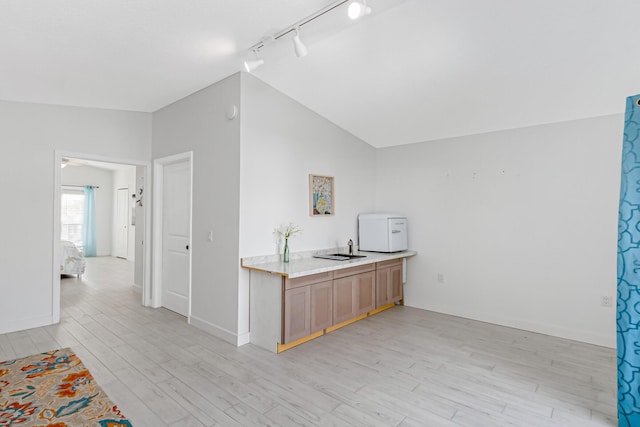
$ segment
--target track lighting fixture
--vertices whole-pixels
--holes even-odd
[[[354,20],[371,13],[371,8],[366,4],[366,0],[361,1],[363,2],[353,1],[349,6],[347,12],[350,19]]]
[[[244,61],[244,67],[247,72],[252,72],[264,63],[264,60],[259,57],[258,49],[254,49],[253,51],[256,57],[254,60],[248,60]]]
[[[251,72],[264,63],[263,59],[259,58],[259,51],[268,44],[277,41],[290,33],[294,32],[293,40],[294,52],[298,58],[302,58],[308,54],[308,50],[300,38],[300,28],[310,22],[339,7],[349,3],[347,12],[349,17],[353,20],[361,17],[370,14],[372,10],[367,4],[366,0],[357,1],[351,0],[338,0],[327,6],[272,35],[260,41],[249,48],[256,56],[256,60],[248,60],[244,61],[244,67],[247,72]]]
[[[295,34],[293,38],[294,49],[295,53],[298,58],[302,58],[308,54],[308,50],[307,48],[300,39],[299,30],[297,27],[295,30]]]

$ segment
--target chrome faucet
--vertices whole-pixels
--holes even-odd
[[[349,251],[349,255],[353,255],[353,242],[351,238],[348,242]]]

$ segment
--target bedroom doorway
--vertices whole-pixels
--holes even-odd
[[[150,182],[148,177],[150,166],[148,162],[113,159],[91,155],[55,151],[54,239],[53,286],[53,317],[56,322],[60,320],[60,293],[63,250],[59,242],[64,240],[66,245],[70,240],[86,258],[87,266],[112,275],[115,282],[126,284],[141,293],[141,305],[150,305],[151,298],[149,261],[150,257],[150,245],[145,245],[146,237],[150,235],[150,211],[144,198],[145,183]],[[86,203],[88,189],[92,190],[90,198],[94,204],[90,209]],[[109,267],[105,272],[101,269],[109,259],[120,261],[108,263]],[[86,238],[91,232],[93,237],[88,244]],[[86,277],[91,279],[88,271]]]

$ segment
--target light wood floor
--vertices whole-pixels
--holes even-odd
[[[504,426],[616,426],[615,357],[614,350],[405,307],[396,307],[276,356],[252,345],[237,348],[187,325],[184,318],[164,309],[147,309],[140,306],[140,294],[131,290],[132,263],[114,258],[91,259],[83,280],[72,278],[62,280],[62,324],[0,335],[0,361],[63,347],[71,347],[134,426],[278,426]]]

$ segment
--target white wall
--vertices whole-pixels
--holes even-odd
[[[145,260],[144,256],[145,224],[145,210],[150,206],[148,202],[148,197],[144,180],[144,175],[145,169],[141,165],[136,168],[136,180],[135,191],[136,197],[135,201],[141,201],[135,204],[136,222],[135,233],[135,253],[134,284],[137,288],[142,289],[144,277],[144,268]],[[144,189],[141,196],[140,189]]]
[[[342,245],[355,236],[357,213],[374,209],[406,212],[410,221],[410,246],[420,254],[408,262],[409,282],[405,288],[407,305],[614,347],[615,343],[615,309],[600,307],[601,296],[615,296],[617,212],[623,118],[618,115],[376,150],[252,76],[239,73],[153,114],[153,158],[194,150],[193,261],[193,323],[232,342],[242,342],[248,331],[248,274],[239,268],[239,257],[277,253],[271,230],[280,224],[294,220],[305,232],[291,240],[292,252]],[[146,162],[151,156],[151,114],[7,102],[0,101],[0,137],[7,162],[0,171],[1,182],[21,185],[5,185],[5,197],[17,207],[0,212],[4,245],[0,245],[0,334],[52,323],[53,246],[58,244],[53,235],[54,150]],[[308,217],[308,173],[333,175],[336,179],[336,216],[325,218]],[[226,111],[231,104],[240,106],[240,119],[227,120]],[[215,242],[207,243],[207,231],[213,231]],[[437,283],[437,273],[444,275],[444,283]]]
[[[290,240],[291,252],[346,246],[349,239],[356,241],[357,213],[374,209],[375,195],[375,149],[302,105],[249,74],[242,73],[241,144],[240,256],[244,257],[278,253],[278,247],[274,240],[273,229],[293,221],[304,231]],[[327,217],[310,217],[309,212],[309,186],[308,177],[310,173],[335,177],[335,215]],[[248,291],[249,273],[241,268],[239,292],[239,335],[248,332],[249,295]]]
[[[0,182],[19,185],[5,185],[3,197],[7,200],[11,200],[16,209],[2,209],[0,215],[0,234],[4,243],[0,248],[0,333],[4,333],[53,323],[53,246],[58,244],[58,237],[53,237],[54,169],[61,166],[54,164],[55,150],[145,161],[149,160],[151,149],[151,118],[150,114],[0,101],[0,139],[4,156],[8,160],[0,170]]]
[[[408,262],[409,282],[405,289],[407,305],[611,347],[615,347],[615,308],[600,307],[601,296],[616,297],[617,216],[623,124],[623,115],[602,117],[377,150],[377,207],[405,212],[409,219],[410,247],[420,254]],[[437,273],[444,274],[444,283],[437,283]]]
[[[128,203],[128,223],[127,221],[128,233],[127,260],[131,261],[135,261],[136,246],[136,226],[131,224],[132,210],[135,206],[135,199],[131,197],[136,192],[136,167],[128,165],[120,165],[113,173],[113,188],[112,192],[114,201],[112,206],[113,220],[113,229],[115,232],[116,205],[116,193],[119,188],[128,188],[128,195],[127,199]],[[112,236],[112,246],[115,250],[116,241],[115,233]]]
[[[300,225],[305,231],[290,242],[293,252],[347,244],[349,238],[355,238],[357,213],[374,207],[375,150],[325,119],[248,74],[237,74],[154,113],[153,128],[153,157],[157,158],[192,150],[194,154],[192,312],[191,323],[236,344],[248,341],[249,323],[248,274],[239,267],[239,257],[276,253],[272,230],[280,224],[292,221]],[[336,180],[336,216],[324,218],[310,218],[308,211],[308,173],[332,175]],[[234,120],[226,119],[226,112],[231,105],[239,106],[240,116]],[[213,231],[214,242],[208,243],[206,239],[208,230]]]
[[[89,166],[68,166],[61,170],[61,185],[89,185],[98,186],[99,188],[94,189],[96,214],[96,256],[110,256],[112,252],[113,216],[113,182],[114,176],[113,171]],[[77,188],[79,191],[83,188]]]
[[[239,206],[240,125],[238,120],[227,120],[226,112],[230,105],[240,105],[240,78],[236,74],[153,113],[153,157],[158,158],[193,150],[193,158],[192,261],[192,302],[191,323],[231,342],[237,342],[238,272],[239,257],[238,246]],[[207,241],[208,231],[212,231],[214,238],[212,243]]]

